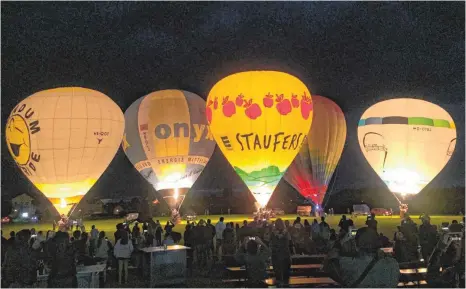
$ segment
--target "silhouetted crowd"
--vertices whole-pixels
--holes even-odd
[[[392,241],[378,231],[376,218],[373,214],[367,218],[365,227],[356,229],[352,220],[342,216],[337,230],[330,227],[322,216],[319,223],[316,218],[310,222],[299,217],[293,222],[280,220],[270,221],[256,217],[249,223],[245,220],[242,225],[226,222],[222,216],[214,226],[211,220],[187,223],[183,236],[174,230],[176,224],[169,222],[164,226],[158,221],[135,222],[134,227],[124,223],[117,224],[113,243],[106,237],[106,233],[93,226],[88,234],[82,225],[70,235],[64,226],[60,231],[37,232],[33,229],[11,232],[8,240],[2,237],[2,287],[19,288],[35,288],[38,276],[47,274],[48,286],[56,288],[77,287],[76,274],[80,267],[97,264],[105,264],[108,269],[116,268],[118,283],[125,283],[128,279],[128,267],[142,268],[142,248],[178,244],[182,239],[189,249],[188,268],[197,268],[200,275],[208,275],[212,265],[232,258],[245,267],[249,287],[263,287],[268,267],[272,265],[278,286],[287,286],[290,278],[291,261],[294,255],[326,255],[323,269],[336,281],[346,287],[397,287],[400,275],[400,263],[423,263],[427,268],[428,284],[432,287],[449,287],[464,286],[464,223],[442,224],[442,229],[431,225],[429,215],[421,216],[422,224],[418,227],[407,214],[401,223]],[[393,254],[382,250],[393,246]]]

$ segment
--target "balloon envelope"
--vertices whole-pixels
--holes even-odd
[[[334,102],[327,98],[317,95],[313,95],[314,112],[312,126],[298,154],[284,176],[286,181],[299,191],[301,195],[315,204],[321,206],[330,181],[341,156],[346,139],[346,123],[344,115],[340,107]]]
[[[456,128],[452,118],[444,109],[437,105],[423,100],[406,98],[400,98],[380,102],[372,106],[363,113],[358,125],[358,138],[361,149],[368,162],[393,193],[398,193],[403,196],[417,194],[440,172],[449,160],[454,150],[456,143]]]
[[[222,152],[238,174],[248,187],[261,207],[266,206],[275,188],[299,150],[311,124],[313,112],[312,102],[309,90],[299,79],[286,73],[271,71],[251,71],[231,75],[219,81],[210,91],[207,102],[207,115],[213,135]]]
[[[151,93],[135,101],[125,112],[126,127],[123,142],[123,148],[130,161],[146,180],[150,182],[153,186],[163,197],[171,209],[178,209],[184,199],[185,195],[198,178],[211,156],[215,147],[215,143],[208,127],[205,112],[205,102],[200,96],[186,91],[176,90],[163,90]]]
[[[29,179],[51,202],[60,214],[67,214],[83,197],[99,178],[113,158],[121,142],[124,126],[123,114],[118,105],[105,95],[95,90],[77,87],[66,87],[46,90],[33,94],[22,101],[14,108],[8,119],[5,134],[8,148],[15,162]]]

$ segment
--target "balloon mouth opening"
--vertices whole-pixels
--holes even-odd
[[[168,188],[161,190],[157,191],[168,206],[170,210],[174,209],[179,210],[190,188],[189,188],[183,187],[185,188]]]
[[[383,172],[382,177],[383,181],[387,184],[388,187],[391,192],[399,194],[403,197],[411,195],[415,195],[419,193],[424,187],[427,183],[423,181],[420,175],[416,172],[408,169],[402,168],[395,168],[397,169],[386,170]]]

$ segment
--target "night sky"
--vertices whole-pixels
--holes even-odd
[[[2,2],[1,29],[2,135],[9,113],[20,100],[40,90],[63,86],[82,86],[100,91],[111,97],[124,111],[138,98],[153,91],[164,89],[181,89],[193,92],[205,98],[213,85],[223,77],[239,71],[268,69],[288,72],[300,78],[314,93],[328,97],[341,106],[347,119],[348,135],[334,189],[383,186],[382,182],[365,161],[357,142],[357,122],[365,109],[381,100],[397,97],[421,98],[440,105],[451,114],[457,126],[458,139],[455,151],[449,163],[430,185],[436,187],[465,186],[465,115],[465,2],[304,2],[195,3],[170,2],[69,2]],[[134,168],[120,148],[115,158],[90,193],[97,196],[136,195],[152,189]],[[25,192],[36,194],[36,190],[13,162],[2,136],[2,196],[9,197]],[[218,179],[217,186],[237,182],[239,178],[225,176],[233,173],[218,149],[201,180]]]

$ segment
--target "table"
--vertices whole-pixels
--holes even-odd
[[[174,245],[172,246],[168,246],[166,250],[162,247],[151,247],[140,249],[143,253],[143,275],[145,279],[149,281],[149,286],[151,287],[163,285],[169,285],[184,284],[187,274],[187,250],[192,249],[188,247],[179,245]]]
[[[99,265],[81,266],[76,266],[77,276],[78,288],[100,288],[99,275],[101,273],[103,273],[105,279],[106,264],[97,264]],[[46,274],[38,275],[37,279],[39,288],[47,288],[47,283],[49,274],[47,272]]]

